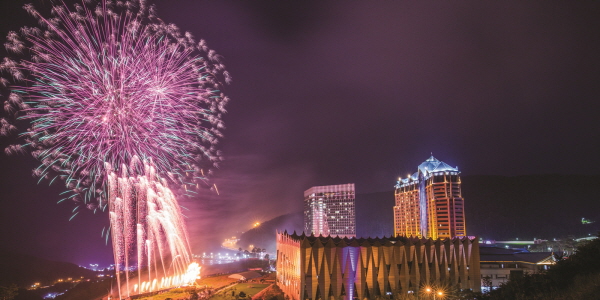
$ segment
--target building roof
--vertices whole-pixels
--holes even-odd
[[[258,273],[253,271],[245,271],[247,272],[243,272],[230,275],[230,276],[227,277],[230,278],[241,280],[246,280],[260,277],[263,276]]]
[[[555,262],[554,257],[552,252],[525,252],[521,249],[506,249],[494,247],[480,247],[480,261],[483,263],[501,263],[499,262],[506,263],[521,262],[535,264],[554,264]]]
[[[304,191],[304,197],[308,197],[310,195],[316,193],[325,193],[336,192],[334,193],[343,192],[349,192],[354,193],[355,191],[355,184],[353,183],[350,183],[346,184],[331,185],[323,186],[314,186]]]
[[[431,157],[426,160],[426,161],[419,165],[418,169],[424,174],[432,173],[435,172],[440,172],[449,171],[458,172],[458,167],[454,168],[447,164],[439,160],[432,156]]]
[[[416,172],[407,178],[401,179],[397,183],[396,188],[400,187],[401,185],[409,183],[414,181],[418,181],[419,176],[419,172],[426,176],[432,173],[443,172],[459,172],[458,167],[452,167],[446,163],[439,160],[432,156],[418,166],[418,172]]]
[[[415,244],[419,243],[424,244],[429,242],[433,243],[446,241],[443,239],[437,239],[437,240],[412,237],[397,236],[368,238],[354,238],[356,237],[349,238],[345,237],[343,238],[336,236],[335,237],[318,235],[318,236],[301,234],[299,235],[295,233],[289,234],[286,230],[283,234],[288,236],[288,237],[301,243],[301,244],[313,246],[315,244],[319,243],[325,247],[343,247],[350,246],[355,247],[362,246],[385,245],[391,245],[398,244],[402,245],[409,244]],[[470,238],[466,237],[458,238],[459,237],[452,239],[452,242],[459,242]]]
[[[488,246],[484,244],[480,245],[480,253],[488,255],[499,254],[512,254],[524,252],[529,252],[528,250],[521,248],[506,248],[494,246]]]

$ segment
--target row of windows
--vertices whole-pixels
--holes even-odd
[[[353,195],[356,193],[352,190],[347,190],[349,191],[339,191],[335,192],[327,191],[319,193],[313,193],[309,195],[310,197],[323,196],[329,196],[348,195]]]

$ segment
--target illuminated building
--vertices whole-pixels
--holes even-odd
[[[412,238],[399,236],[386,238],[347,238],[298,235],[285,233],[277,233],[277,284],[290,300],[321,299],[347,300],[354,299],[401,299],[410,294],[418,294],[420,288],[426,284],[440,285],[444,284],[462,289],[471,289],[476,292],[480,291],[479,246],[477,239],[461,238],[439,240]]]
[[[394,231],[396,235],[431,238],[450,238],[466,236],[464,209],[464,201],[462,197],[460,173],[457,167],[452,167],[432,156],[417,167],[419,171],[405,178],[399,178],[395,188],[394,225]]]
[[[304,192],[304,231],[315,235],[349,237],[354,237],[356,232],[355,221],[355,185],[352,183],[347,184],[312,187]]]

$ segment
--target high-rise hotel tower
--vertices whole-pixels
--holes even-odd
[[[304,192],[304,230],[307,235],[313,234],[316,236],[322,235],[324,236],[355,237],[356,232],[355,221],[355,185],[352,183],[347,184],[312,187]]]
[[[418,166],[418,171],[406,178],[399,178],[395,188],[394,225],[395,235],[431,238],[435,239],[442,238],[450,238],[466,236],[464,209],[464,201],[462,197],[460,173],[457,168],[453,167],[431,156],[430,158]]]

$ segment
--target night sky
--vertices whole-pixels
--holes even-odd
[[[160,18],[202,38],[223,57],[234,82],[224,90],[232,98],[225,118],[225,138],[220,145],[226,159],[213,178],[221,195],[207,191],[198,199],[184,200],[194,252],[211,251],[224,238],[248,229],[252,223],[302,209],[302,192],[312,186],[355,182],[358,194],[391,190],[397,178],[415,172],[417,165],[432,155],[453,166],[458,166],[463,175],[600,174],[600,1],[495,1],[429,2],[399,1],[243,1],[155,0]],[[36,163],[30,155],[0,156],[0,247],[53,259],[85,264],[93,262],[109,264],[113,254],[99,234],[108,223],[107,213],[83,212],[69,222],[73,203],[56,204],[62,190],[59,184],[48,188],[48,182],[39,183],[30,174]],[[33,22],[20,6],[31,1],[39,8],[50,7],[50,0],[0,0],[0,36]],[[15,140],[3,137],[0,142],[3,147]]]

